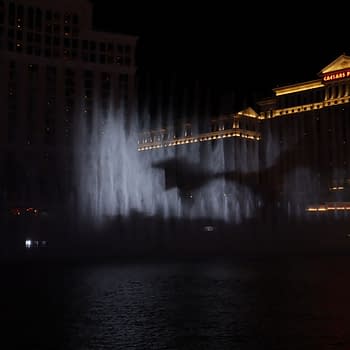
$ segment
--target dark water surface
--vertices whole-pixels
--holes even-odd
[[[1,264],[1,349],[7,349],[149,349],[316,349],[350,349],[350,257],[328,256],[308,257],[268,257],[235,259],[230,261],[135,262],[63,263]]]

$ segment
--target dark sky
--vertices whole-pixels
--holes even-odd
[[[140,76],[145,76],[146,72],[167,81],[173,75],[183,86],[190,85],[197,80],[203,86],[207,86],[218,95],[234,93],[240,96],[268,97],[274,87],[317,78],[317,73],[326,65],[343,53],[350,54],[350,23],[345,10],[338,9],[333,12],[323,7],[311,8],[304,8],[305,1],[300,3],[278,2],[274,5],[266,3],[246,1],[219,2],[215,1],[189,2],[146,2],[94,0],[94,21],[96,29],[139,35],[138,63]]]

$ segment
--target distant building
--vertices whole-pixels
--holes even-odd
[[[74,134],[72,126],[76,116],[83,113],[90,118],[95,107],[102,113],[106,112],[112,102],[114,109],[123,106],[128,114],[132,111],[136,90],[135,73],[136,75],[135,50],[138,37],[94,31],[92,27],[92,4],[87,0],[62,0],[58,1],[36,0],[0,0],[0,109],[1,113],[0,144],[0,192],[2,196],[0,202],[25,202],[34,198],[41,203],[58,201],[62,193],[62,186],[67,183],[72,171],[71,147]]]
[[[225,139],[225,161],[227,165],[227,178],[248,186],[257,193],[266,210],[262,215],[270,217],[278,212],[299,216],[314,212],[337,212],[344,213],[350,210],[350,57],[343,54],[320,71],[317,79],[273,89],[273,96],[257,102],[258,107],[255,112],[252,108],[227,116],[212,118],[211,124],[198,133],[192,133],[192,124],[184,125],[180,131],[166,129],[144,133],[139,144],[140,151],[157,149],[163,147],[187,147],[196,142],[214,142],[218,139]],[[180,182],[186,182],[181,177]]]
[[[289,210],[297,210],[296,205],[300,206],[299,211],[325,211],[332,210],[345,211],[350,209],[350,204],[343,199],[350,198],[349,190],[350,186],[350,56],[342,54],[319,72],[317,79],[292,85],[278,87],[273,89],[274,97],[260,101],[261,137],[261,169],[262,183],[275,195],[275,200],[285,204],[289,203]]]

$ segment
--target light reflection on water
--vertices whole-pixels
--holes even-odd
[[[2,266],[1,316],[4,326],[3,331],[13,347],[43,349],[251,349],[350,349],[350,314],[348,268],[350,257],[265,258],[219,262],[107,263],[100,264],[32,265]]]

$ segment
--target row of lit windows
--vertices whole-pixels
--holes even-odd
[[[14,2],[10,2],[8,8],[8,24],[11,26],[23,26],[23,23],[31,29],[42,30],[43,24],[49,25],[53,24],[57,25],[61,23],[67,27],[71,26],[78,27],[79,23],[79,18],[78,14],[74,13],[66,13],[62,14],[56,11],[54,12],[50,10],[45,11],[38,8],[29,7],[25,7],[21,5],[16,6]],[[5,15],[6,11],[4,1],[0,0],[0,24],[5,22]]]
[[[64,70],[65,80],[65,86],[72,87],[76,84],[74,80],[75,76],[75,71],[69,67]],[[57,70],[55,66],[48,65],[45,72],[46,76],[46,81],[51,82],[55,82],[57,77]],[[94,79],[97,78],[92,70],[83,70],[83,77],[86,84],[90,88],[92,88]],[[110,88],[111,84],[111,74],[107,72],[99,73],[102,88]],[[128,87],[128,82],[129,78],[128,74],[122,73],[119,76],[120,87],[124,88]],[[15,74],[16,62],[11,60],[9,63],[10,80],[15,80]],[[30,73],[39,73],[39,64],[27,64],[27,71]]]
[[[81,56],[82,60],[86,62],[90,61],[94,63],[98,61],[103,64],[107,63],[112,64],[123,64],[127,65],[127,66],[131,64],[131,60],[130,56],[119,56],[107,55],[103,54],[97,55],[95,53],[83,52],[79,56],[79,51],[75,49],[67,48],[66,47],[62,50],[58,47],[45,47],[43,52],[41,48],[41,45],[37,43],[27,45],[26,54],[34,54],[40,56],[44,52],[46,57],[58,57],[62,56],[63,51],[63,57],[71,56],[76,57]],[[15,43],[14,41],[9,41],[7,47],[9,51],[24,52],[24,45],[19,42]],[[0,43],[1,46],[1,40]]]
[[[16,44],[10,40],[7,47],[9,51],[14,51],[18,53],[22,53],[25,52],[30,55],[49,57],[53,57],[58,58],[62,57],[69,60],[75,60],[79,57],[85,62],[97,63],[102,64],[113,64],[129,66],[131,65],[131,58],[128,56],[125,57],[121,56],[116,56],[106,55],[102,54],[98,55],[86,52],[83,52],[80,56],[78,51],[74,49],[63,49],[63,51],[57,47],[47,47],[43,50],[41,49],[40,44],[27,45],[26,50],[24,48],[23,44],[19,43]],[[2,44],[0,40],[0,50],[2,46]]]
[[[87,51],[93,53],[99,52],[101,54],[111,55],[115,54],[120,55],[125,55],[127,56],[131,54],[131,46],[129,45],[116,44],[103,42],[98,42],[91,40],[87,40],[85,39],[81,40],[77,38],[70,38],[64,37],[62,41],[60,35],[45,35],[31,31],[27,31],[24,36],[24,31],[17,29],[17,30],[9,28],[7,32],[7,38],[11,41],[22,42],[25,38],[29,44],[34,42],[40,44],[43,38],[45,39],[45,46],[60,46],[62,42],[65,48],[71,48],[78,49],[80,46],[83,51]],[[4,38],[5,32],[4,27],[0,26],[0,38]]]

